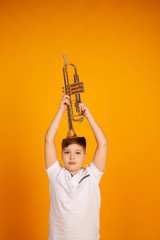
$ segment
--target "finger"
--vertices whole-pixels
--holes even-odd
[[[82,106],[80,109],[80,114],[82,114],[86,111],[85,110]]]
[[[69,95],[65,95],[64,97],[65,99],[69,99],[70,101],[70,96]]]
[[[67,99],[66,99],[62,102],[65,104],[70,105],[70,101]]]
[[[70,104],[70,101],[68,99],[64,99],[64,103],[66,104]]]
[[[80,105],[79,107],[82,111],[82,109],[86,109],[86,106],[84,105]]]
[[[82,106],[80,105],[79,104],[78,109],[81,110]]]
[[[80,106],[79,111],[82,112],[83,110],[82,106],[81,108]]]
[[[63,104],[65,101],[69,101],[70,103],[70,99],[69,96],[67,96],[65,95],[62,100]]]
[[[79,103],[78,107],[81,108],[84,106],[83,104]]]
[[[79,113],[81,113],[81,107],[80,106],[78,107]]]

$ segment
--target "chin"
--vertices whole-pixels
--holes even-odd
[[[71,165],[67,166],[69,165],[66,166],[67,170],[71,171],[70,172],[74,171],[72,172],[78,171],[79,168],[77,166],[73,165]]]

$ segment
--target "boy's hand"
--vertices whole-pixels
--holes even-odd
[[[82,114],[83,114],[83,117],[84,115],[87,119],[90,113],[89,109],[82,101],[80,104],[79,102],[79,106],[78,110],[79,108],[79,113]]]
[[[64,92],[61,102],[60,100],[60,102],[59,109],[63,111],[64,113],[67,109],[67,105],[70,105],[70,96],[65,94]]]

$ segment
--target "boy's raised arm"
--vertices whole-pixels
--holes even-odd
[[[57,113],[50,126],[49,127],[45,136],[45,162],[46,168],[48,168],[53,164],[55,163],[57,159],[57,155],[55,143],[55,137],[57,133],[61,119],[63,115],[67,108],[67,104],[68,106],[70,103],[70,99],[68,95],[63,95],[63,97],[60,103],[60,105]]]
[[[90,125],[94,134],[97,143],[97,147],[94,155],[93,162],[97,169],[102,172],[105,170],[105,167],[107,155],[107,140],[103,132],[94,119],[90,112],[88,108],[84,103],[80,103],[79,106],[79,110],[80,114],[82,112],[85,117],[87,118]]]

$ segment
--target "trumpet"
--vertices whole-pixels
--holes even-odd
[[[66,55],[63,55],[65,65],[64,65],[63,69],[64,83],[64,87],[62,87],[64,93],[65,90],[65,94],[69,95],[71,104],[68,106],[67,104],[68,123],[68,129],[67,138],[70,138],[77,137],[73,127],[72,120],[76,122],[82,122],[83,120],[83,114],[79,114],[78,107],[78,105],[81,101],[80,93],[84,92],[84,87],[83,82],[79,82],[79,75],[77,74],[77,70],[74,64],[70,63],[66,63]],[[69,74],[67,69],[69,65],[70,66],[72,67],[72,71],[74,71],[73,78],[74,79],[69,79]]]

